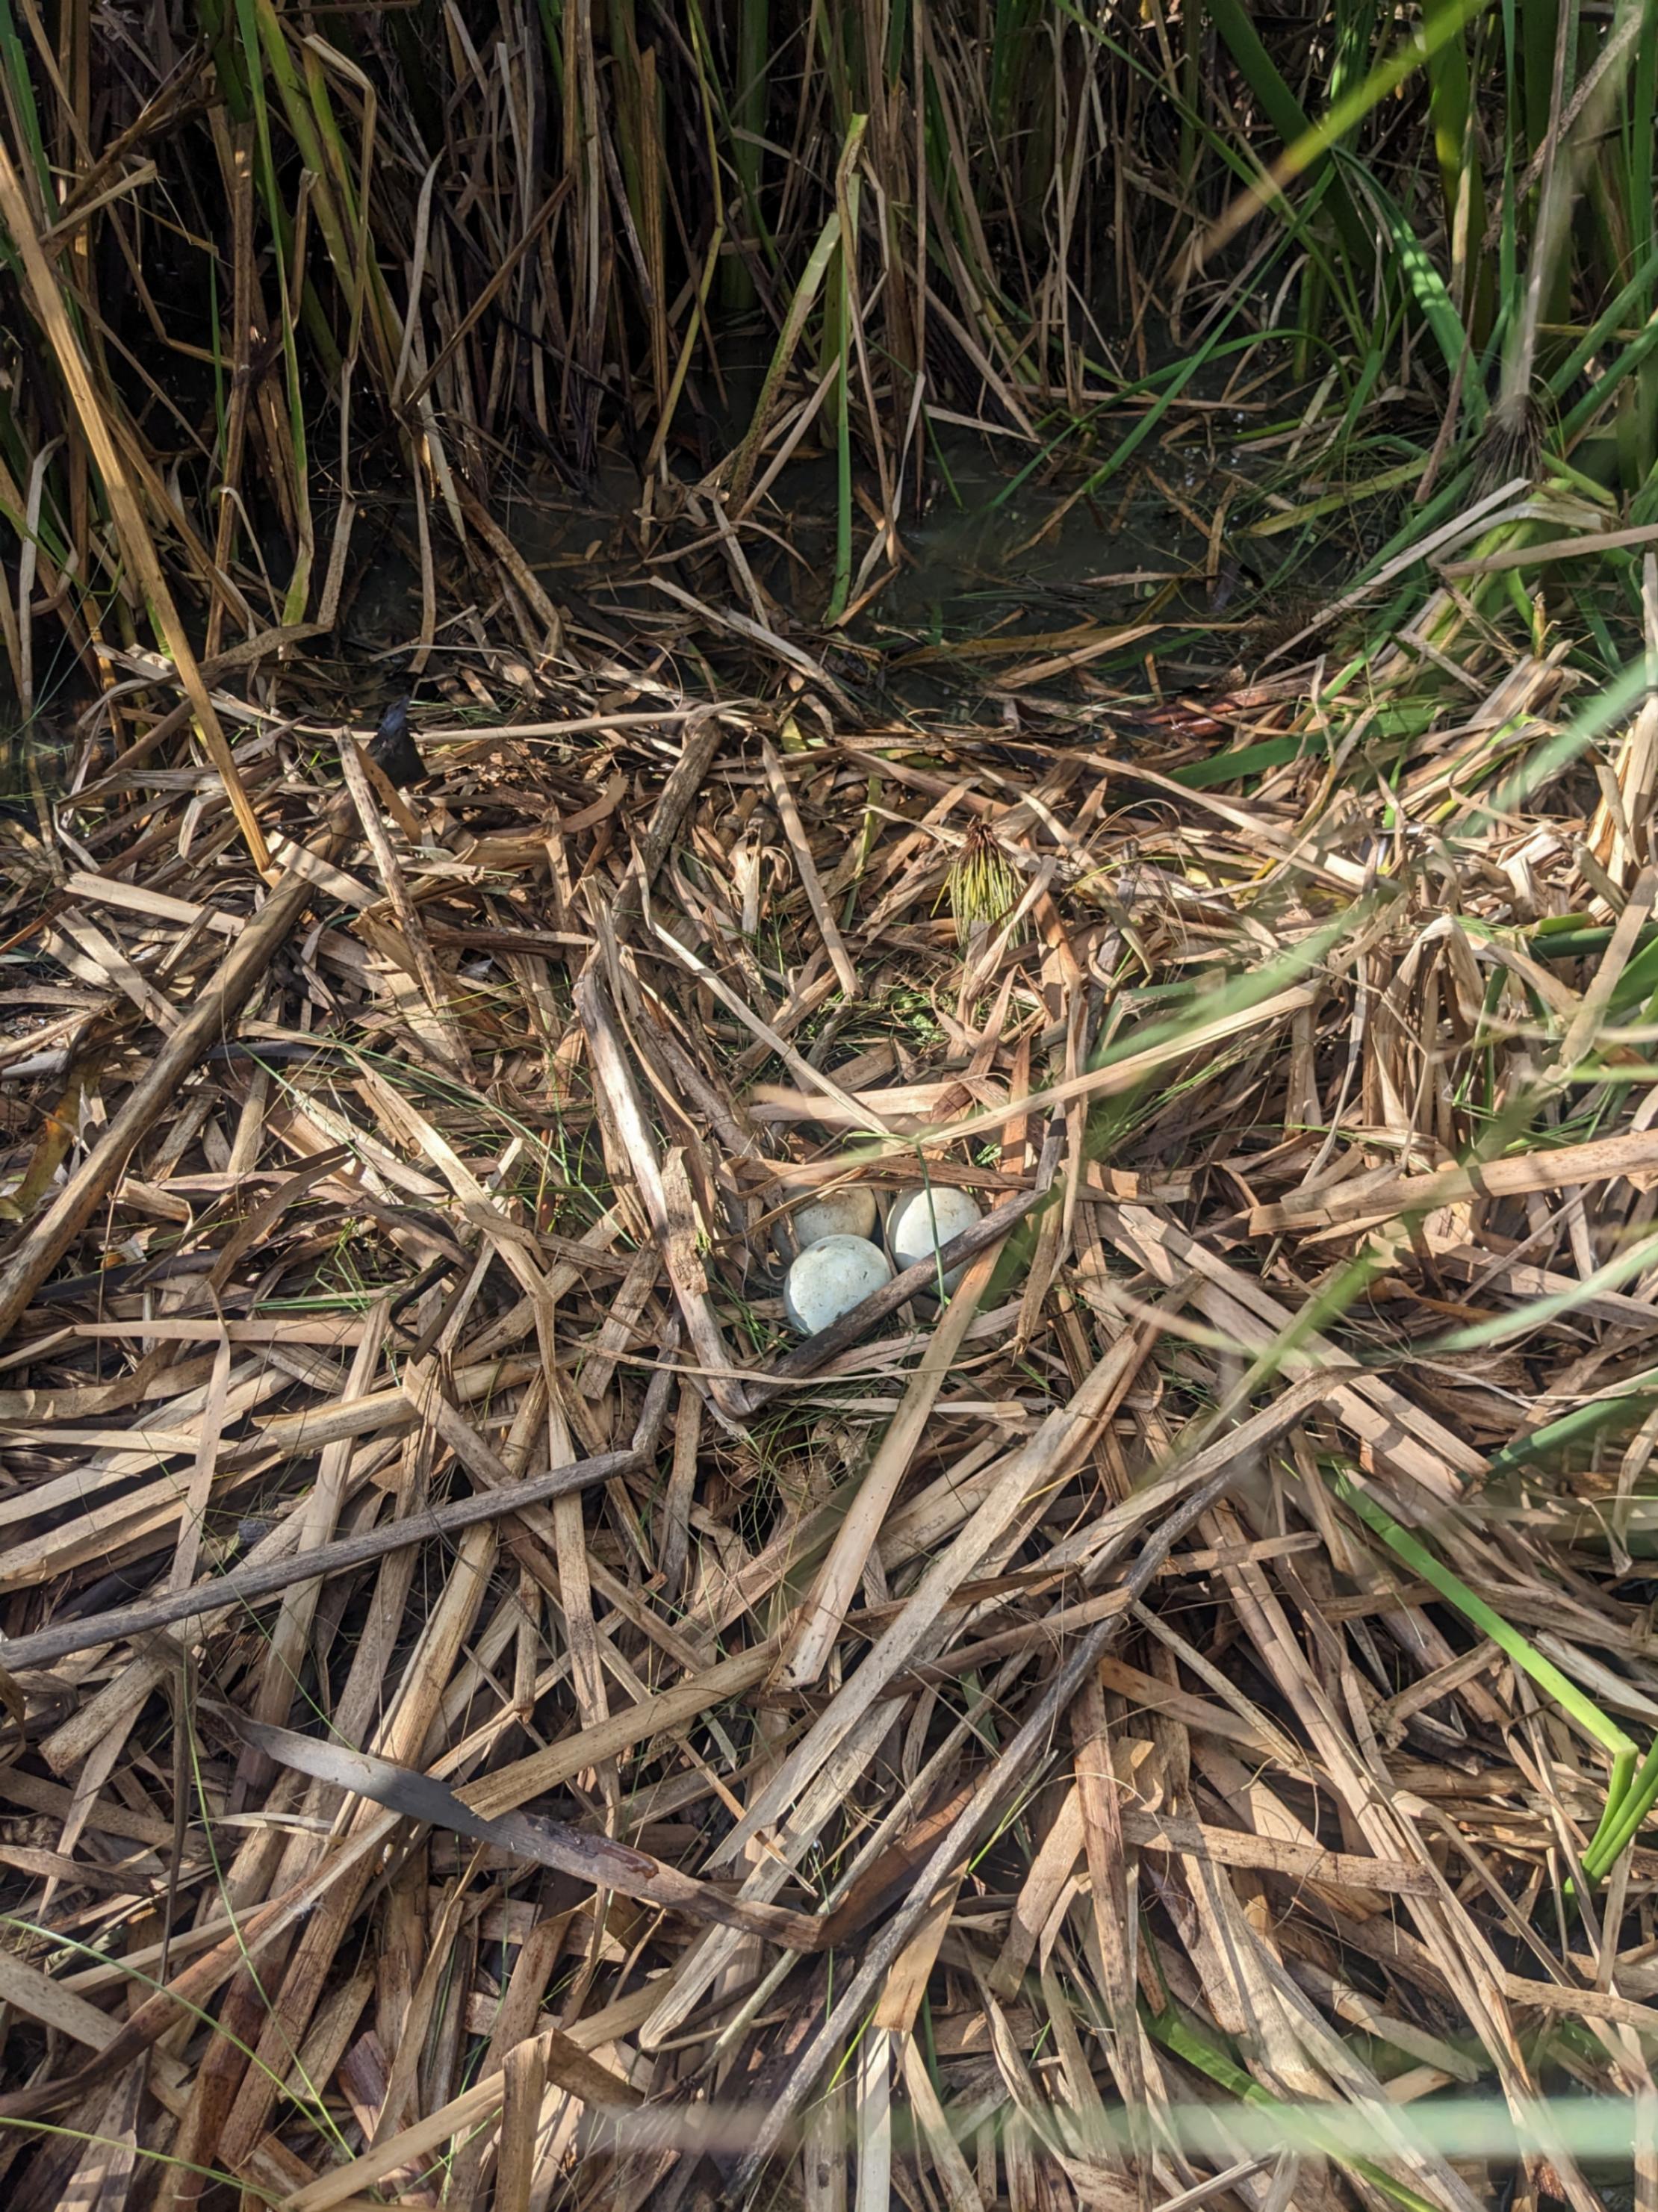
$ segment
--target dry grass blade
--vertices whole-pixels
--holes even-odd
[[[270,865],[265,842],[156,552],[154,538],[129,479],[128,469],[120,454],[36,229],[17,171],[6,148],[0,144],[0,221],[21,262],[35,318],[47,334],[112,507],[123,552],[137,574],[165,645],[176,664],[204,743],[222,778],[255,867],[264,872]]]

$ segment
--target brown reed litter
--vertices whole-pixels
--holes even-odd
[[[715,707],[597,677],[565,681],[519,725],[416,727],[426,778],[399,790],[351,732],[236,702],[240,781],[271,860],[263,883],[219,777],[131,740],[65,799],[3,824],[3,1466],[0,2187],[9,2207],[684,2207],[756,2200],[810,2208],[1421,2207],[1598,2199],[1568,2151],[1540,2139],[1513,2174],[1438,2153],[1412,2117],[1461,2086],[1517,2111],[1542,2087],[1617,2095],[1650,2127],[1656,1857],[1638,1840],[1585,1880],[1601,1810],[1658,1717],[1648,1626],[1656,1093],[1648,1079],[1650,832],[1618,804],[1650,768],[1653,708],[1614,744],[1609,789],[1542,779],[1524,802],[1459,817],[1491,720],[1424,738],[1388,796],[1329,773],[1316,717],[1287,693],[1222,712],[1224,743],[1303,732],[1304,752],[1250,785],[1181,781],[1217,726],[1020,698],[1004,725],[859,724],[823,685]],[[859,1183],[888,1199],[954,1183],[985,1209],[942,1310],[923,1267],[821,1342],[785,1330],[775,1226],[811,1194]]]

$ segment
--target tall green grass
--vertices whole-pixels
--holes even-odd
[[[732,363],[759,346],[774,358],[752,421],[729,430],[723,495],[738,507],[779,440],[798,434],[836,457],[838,547],[823,611],[836,619],[882,572],[889,534],[922,492],[929,409],[983,422],[1062,467],[1072,447],[1096,472],[1144,428],[1135,392],[1175,355],[1203,357],[1219,330],[1325,391],[1311,452],[1325,480],[1352,489],[1415,459],[1436,488],[1552,460],[1584,470],[1641,515],[1658,509],[1658,249],[1653,216],[1655,58],[1649,0],[1591,18],[1548,0],[1427,0],[1419,15],[1334,0],[1312,27],[1240,0],[1163,0],[1150,9],[1089,0],[541,0],[504,13],[471,0],[308,15],[259,0],[199,0],[176,56],[118,49],[97,11],[46,9],[44,40],[0,0],[0,127],[118,447],[156,454],[140,486],[151,526],[209,649],[270,624],[326,621],[327,538],[355,460],[410,489],[428,527],[487,570],[501,556],[465,519],[514,453],[539,448],[580,481],[608,444],[661,477],[707,465]],[[110,551],[104,498],[19,274],[15,241],[0,241],[9,311],[0,320],[0,634],[26,709],[37,684],[29,598],[89,668],[96,639],[138,635],[149,618]],[[865,534],[857,478],[882,520]]]

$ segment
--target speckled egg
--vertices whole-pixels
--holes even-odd
[[[788,1218],[795,1249],[801,1250],[830,1236],[847,1236],[865,1240],[872,1240],[877,1226],[878,1211],[874,1193],[863,1187],[829,1191],[797,1208]]]
[[[892,1268],[885,1254],[868,1238],[846,1234],[834,1234],[817,1239],[799,1253],[790,1267],[784,1284],[784,1307],[790,1326],[805,1337],[816,1334],[832,1324],[891,1279]]]

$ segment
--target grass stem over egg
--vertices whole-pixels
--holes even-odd
[[[888,1219],[888,1242],[894,1264],[901,1271],[934,1255],[981,1216],[980,1205],[969,1193],[953,1185],[928,1185],[895,1203]],[[957,1267],[941,1279],[941,1294],[953,1290],[964,1270]]]

